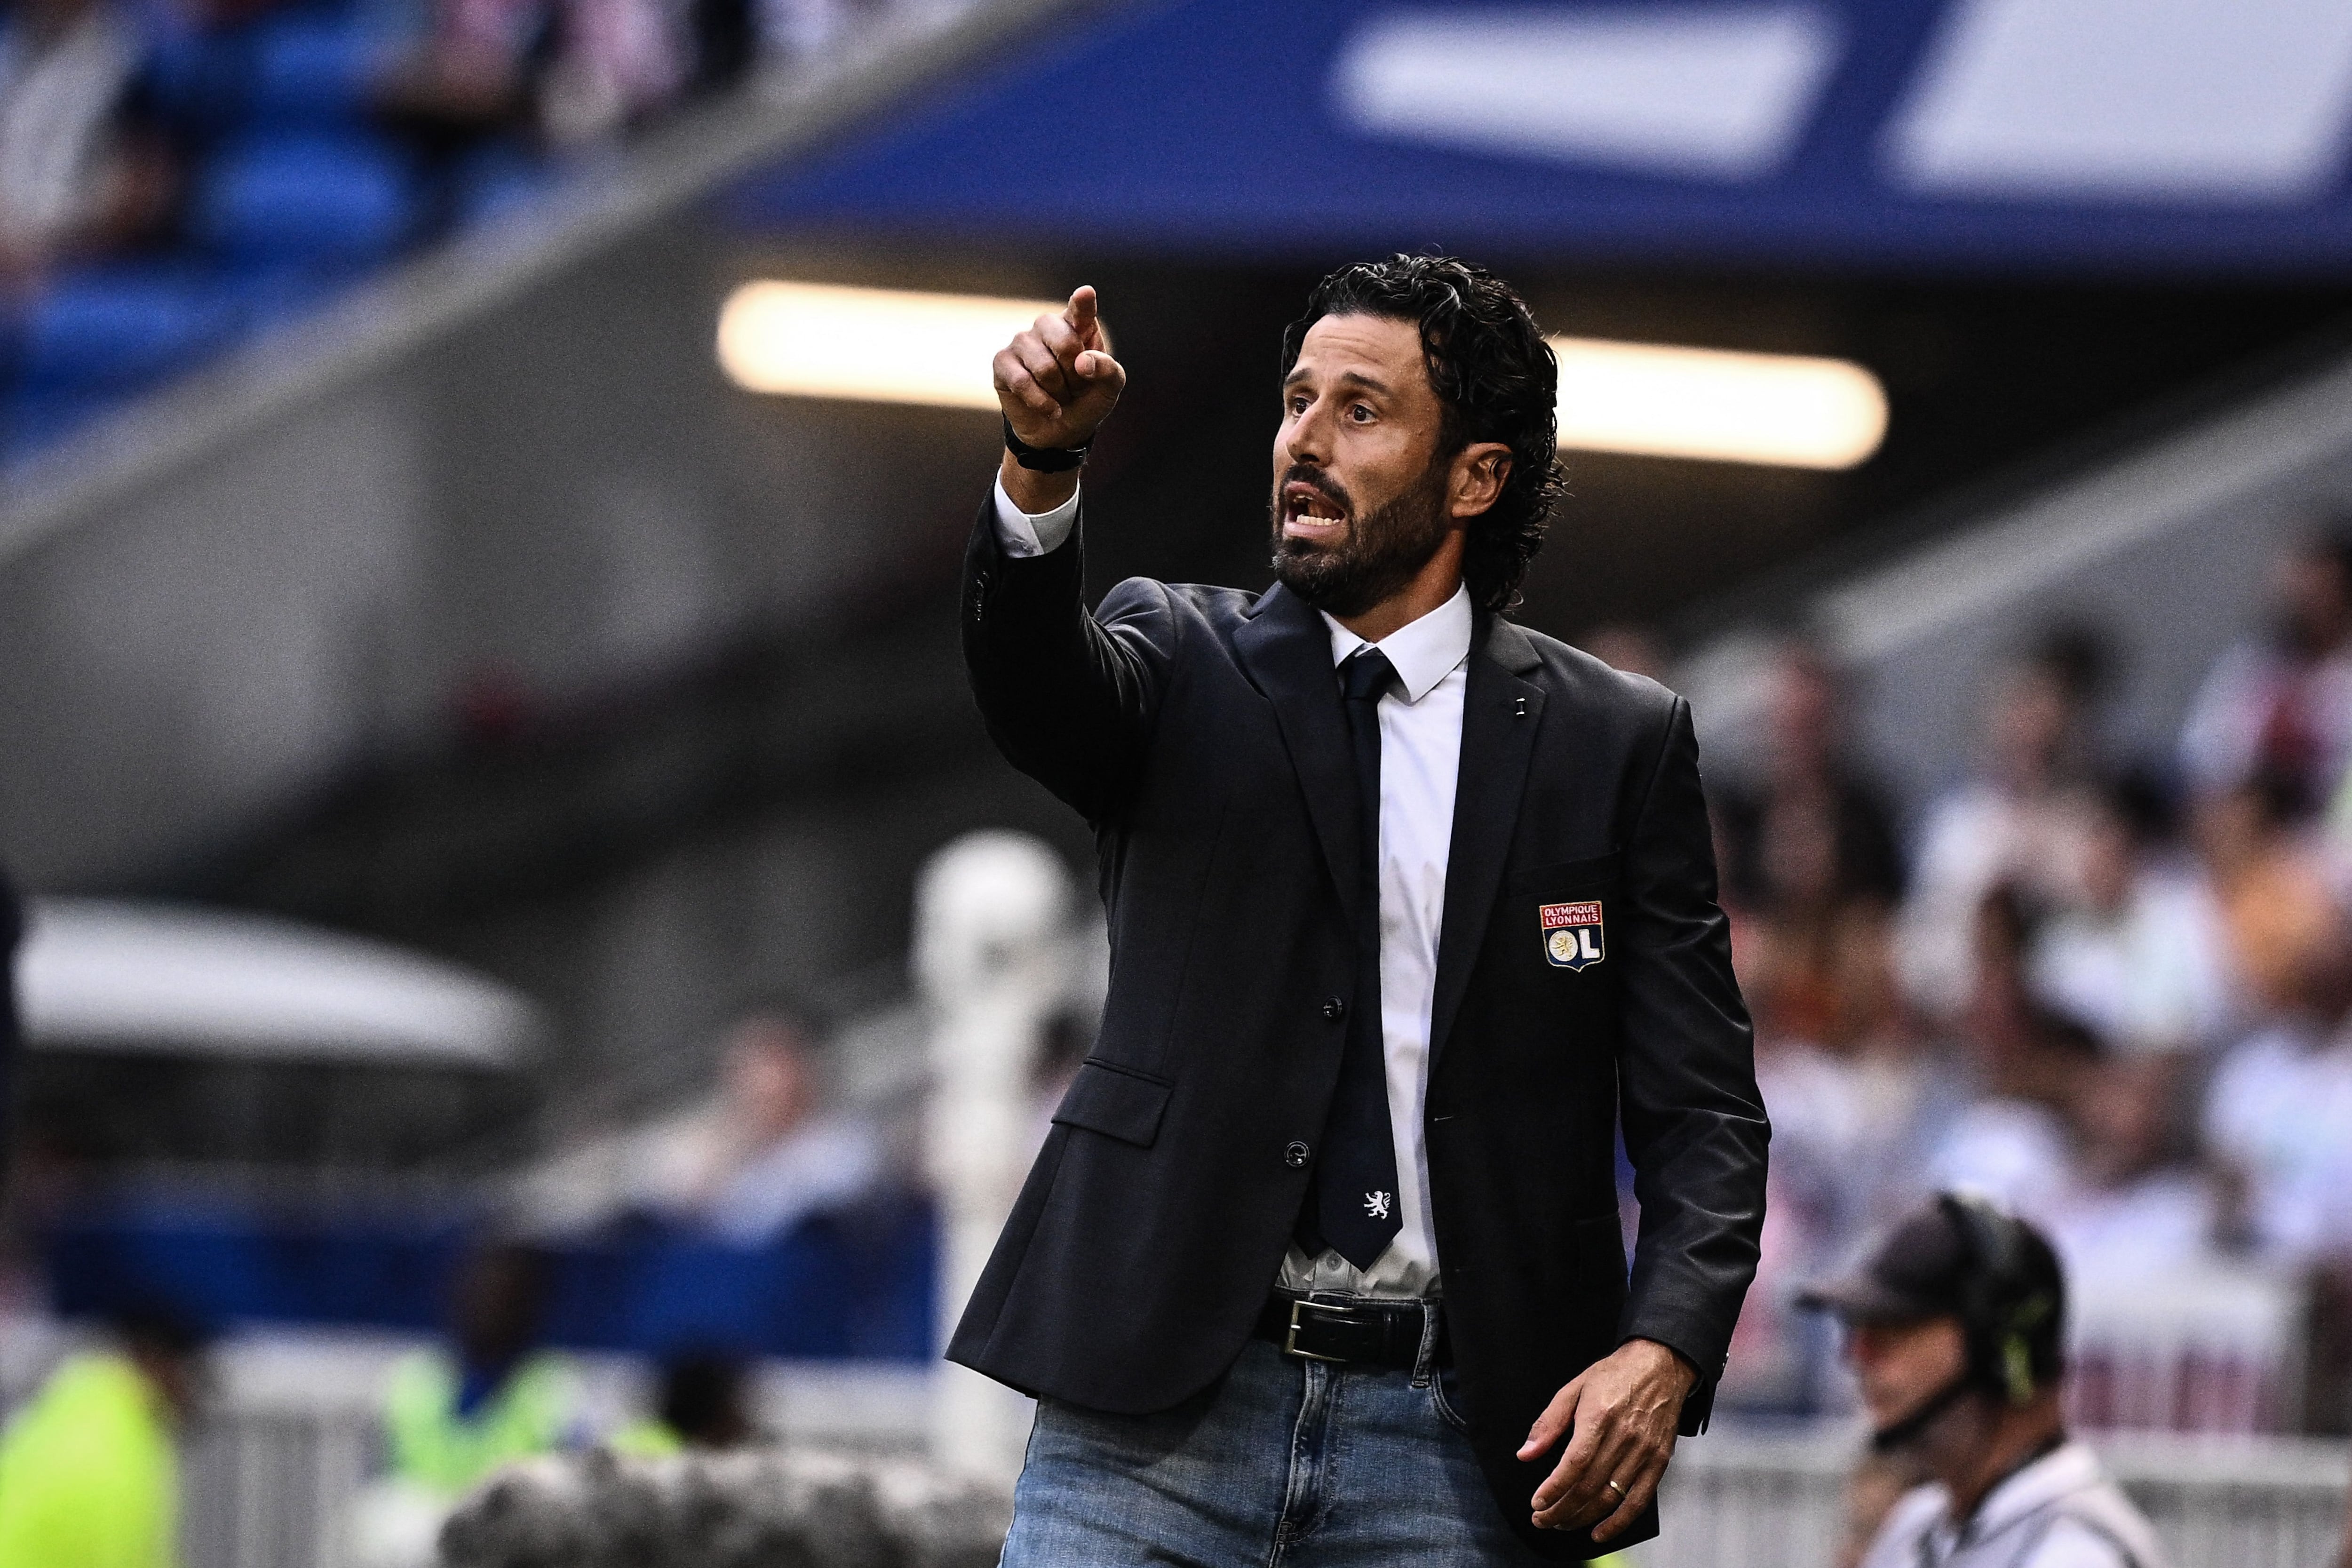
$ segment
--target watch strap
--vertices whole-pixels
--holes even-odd
[[[1020,467],[1033,471],[1048,473],[1064,472],[1077,468],[1086,461],[1091,443],[1073,448],[1051,448],[1033,447],[1018,438],[1007,416],[1002,422],[1004,444]]]

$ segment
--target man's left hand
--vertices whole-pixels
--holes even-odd
[[[1633,1338],[1565,1385],[1539,1416],[1517,1456],[1522,1460],[1537,1459],[1572,1430],[1573,1435],[1557,1467],[1533,1494],[1533,1521],[1540,1528],[1571,1531],[1590,1527],[1595,1542],[1607,1542],[1631,1525],[1650,1504],[1674,1450],[1682,1402],[1696,1381],[1696,1371],[1674,1351],[1656,1342]]]

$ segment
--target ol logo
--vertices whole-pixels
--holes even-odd
[[[1547,904],[1540,907],[1540,924],[1546,960],[1553,965],[1578,972],[1604,959],[1602,904],[1596,900]]]

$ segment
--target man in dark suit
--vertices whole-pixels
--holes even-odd
[[[1504,618],[1562,487],[1554,446],[1555,361],[1522,301],[1490,273],[1444,258],[1398,257],[1326,278],[1286,337],[1270,510],[1277,585],[1264,594],[1129,580],[1089,614],[1082,602],[1076,468],[1124,384],[1085,288],[995,358],[1008,450],[970,547],[961,618],[972,687],[1000,749],[1095,826],[1114,956],[1103,1023],[947,1352],[1040,1399],[1005,1564],[1487,1563],[1590,1557],[1656,1532],[1653,1498],[1678,1433],[1699,1429],[1758,1252],[1768,1136],[1716,882],[1691,719],[1680,698]],[[1619,1232],[1612,1143],[1621,1124],[1642,1210],[1630,1281]]]

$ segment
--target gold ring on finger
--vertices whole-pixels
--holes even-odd
[[[1622,1500],[1626,1496],[1625,1489],[1615,1479],[1609,1479],[1604,1483],[1607,1488],[1613,1492]]]

